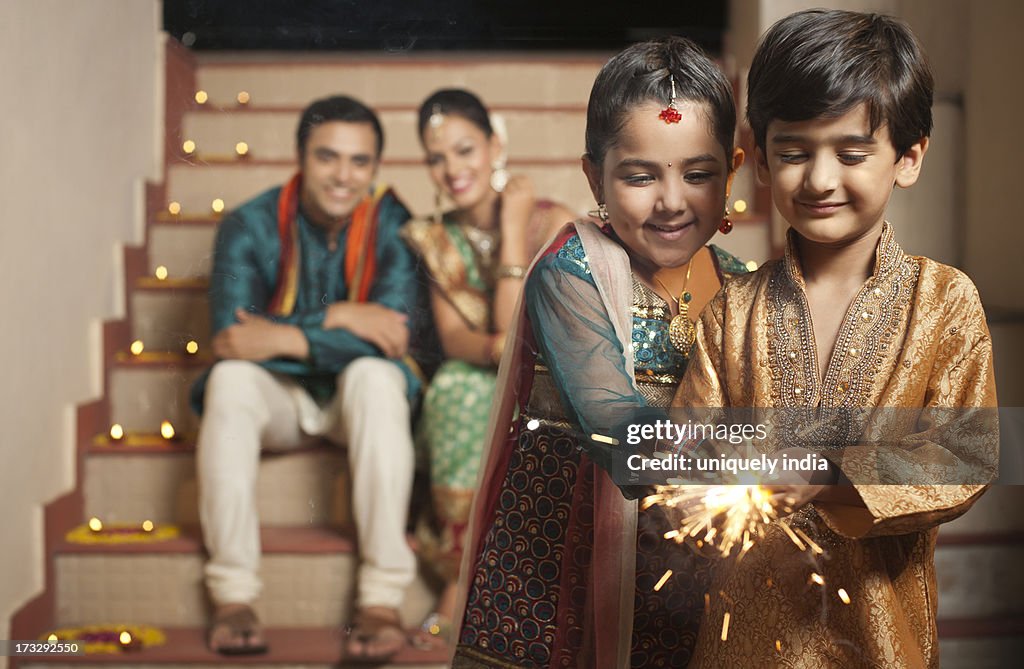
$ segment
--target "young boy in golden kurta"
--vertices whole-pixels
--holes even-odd
[[[723,561],[711,591],[692,667],[937,667],[936,592],[933,558],[938,525],[964,513],[982,492],[995,466],[997,434],[992,411],[968,411],[996,405],[991,343],[978,293],[970,279],[958,270],[902,251],[883,215],[894,187],[907,188],[916,182],[929,144],[933,78],[910,28],[885,16],[811,9],[782,19],[763,36],[750,70],[747,114],[755,134],[757,175],[770,186],[775,206],[791,226],[784,258],[728,283],[701,315],[696,349],[675,400],[678,406],[740,407],[841,415],[843,411],[950,410],[939,419],[922,414],[895,430],[887,417],[886,450],[820,444],[786,449],[795,456],[815,449],[836,465],[823,480],[802,476],[775,488],[791,498],[796,512],[784,521],[813,533],[824,552],[811,560],[774,524],[740,561]],[[942,468],[976,473],[966,479],[933,477]]]

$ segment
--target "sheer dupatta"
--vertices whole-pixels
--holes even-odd
[[[599,669],[621,669],[629,666],[635,589],[637,502],[625,499],[608,474],[587,459],[585,466],[594,468],[594,543],[587,590],[587,609],[585,616],[593,665]],[[487,432],[487,439],[462,567],[455,619],[461,627],[472,576],[487,532],[492,523],[503,481],[519,437],[518,428],[514,421],[517,406],[525,407],[530,395],[537,349],[524,301],[521,296],[498,373],[497,389]],[[575,232],[580,237],[602,302],[624,352],[624,365],[632,382],[634,371],[630,344],[632,325],[632,281],[628,257],[623,249],[591,222],[575,222],[563,227],[542,255],[554,252]],[[556,648],[568,641],[559,637],[555,642]]]

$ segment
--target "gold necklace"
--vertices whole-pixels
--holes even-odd
[[[679,298],[673,298],[677,304],[677,315],[672,318],[669,324],[669,339],[673,346],[685,358],[689,358],[692,347],[696,339],[696,330],[695,325],[689,318],[689,303],[692,299],[692,295],[686,290],[691,273],[693,258],[688,263],[683,285]],[[671,298],[672,293],[656,274],[654,278]]]
[[[500,243],[500,230],[496,228],[492,230],[484,230],[467,223],[459,223],[466,239],[475,252],[484,270],[488,270],[493,264],[495,254]]]

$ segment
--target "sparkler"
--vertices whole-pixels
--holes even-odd
[[[659,504],[670,509],[679,509],[683,514],[677,529],[667,532],[663,537],[681,543],[693,539],[713,547],[724,557],[730,555],[739,546],[739,559],[763,536],[769,524],[779,520],[782,515],[790,513],[793,500],[789,498],[779,499],[769,488],[759,485],[716,485],[712,486],[659,486],[654,493],[643,500],[643,509]],[[823,554],[823,549],[798,528],[792,528],[786,521],[777,523],[800,551],[810,551],[817,556]]]
[[[643,500],[641,508],[646,509],[656,504],[677,511],[681,516],[677,528],[664,533],[663,538],[680,543],[691,541],[699,548],[706,544],[723,557],[728,557],[736,553],[737,562],[765,535],[769,524],[775,523],[781,529],[799,551],[810,553],[813,562],[824,553],[823,549],[798,527],[792,527],[782,516],[792,513],[795,499],[774,494],[770,488],[759,485],[705,485],[701,486],[659,486],[654,493]],[[720,637],[722,642],[728,641],[731,613],[727,610],[723,613]],[[810,581],[820,586],[825,586],[825,578],[817,572],[811,572]],[[658,591],[673,574],[669,569],[658,582],[654,589]],[[837,592],[843,604],[850,604],[850,599],[845,589],[840,588]],[[734,603],[722,590],[719,594],[731,609]],[[705,611],[710,611],[710,593],[705,593]],[[782,653],[782,640],[775,640],[775,650]],[[773,587],[772,579],[768,578],[765,585],[769,588]]]

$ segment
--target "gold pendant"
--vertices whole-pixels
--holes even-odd
[[[696,329],[694,323],[688,318],[688,305],[682,304],[679,313],[670,321],[669,328],[669,337],[672,344],[685,358],[689,358],[692,347],[696,339]]]

